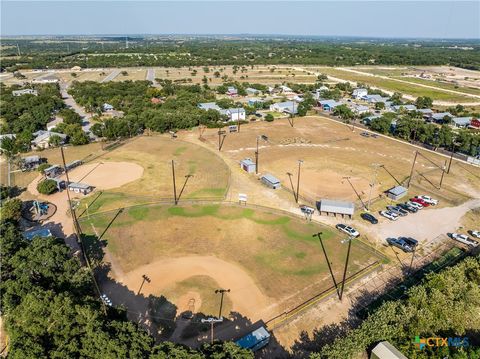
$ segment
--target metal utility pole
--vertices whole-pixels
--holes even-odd
[[[354,191],[358,198],[362,204],[365,209],[366,207],[366,206],[362,199],[360,195],[355,188],[350,180],[351,177],[349,176],[345,177],[342,178],[346,180],[347,180],[347,181],[350,185]]]
[[[346,260],[343,274],[342,285],[339,297],[340,301],[342,300],[344,289],[346,277],[347,270],[351,248],[351,244],[353,239],[352,237],[349,237],[348,242],[348,247]]]
[[[211,327],[211,344],[213,344],[214,338],[214,333],[213,329],[214,323],[223,322],[223,318],[217,318],[212,317],[205,319],[201,319],[201,322],[204,323],[210,323]]]
[[[289,176],[289,180],[291,185],[292,191],[294,195],[294,200],[295,198],[296,203],[298,203],[297,194],[296,194],[292,179],[292,173],[289,172],[285,173]]]
[[[178,203],[185,188],[189,178],[193,177],[193,175],[189,174],[185,176],[185,181],[177,198],[177,203]]]
[[[368,212],[370,210],[371,200],[373,189],[376,183],[376,182],[378,171],[379,164],[374,163],[373,165],[374,169],[374,174],[373,179],[371,184],[370,182],[370,187],[368,203],[367,208]]]
[[[142,279],[142,283],[137,293],[137,295],[139,295],[141,291],[141,289],[142,289],[145,282],[150,283],[151,281],[151,280],[148,276],[144,274],[143,276],[142,274],[143,281]]]
[[[176,184],[175,169],[174,160],[171,161],[172,169],[173,184],[174,198],[174,202],[176,206],[178,202],[177,201],[176,188]]]
[[[259,151],[259,137],[258,135],[256,139],[256,143],[255,160],[255,171],[257,175],[258,173]]]
[[[229,293],[230,291],[230,289],[218,289],[214,291],[217,295],[219,293],[221,294],[221,298],[219,312],[219,318],[223,318],[222,315],[223,300],[224,296],[225,293]]]
[[[298,160],[298,171],[297,182],[296,199],[296,203],[298,203],[299,195],[299,191],[300,175],[301,165],[303,162],[303,160]]]
[[[332,278],[337,294],[339,297],[340,299],[340,295],[337,283],[334,276],[327,254],[322,241],[321,235],[324,233],[320,232],[319,232],[315,234],[314,233],[313,237],[317,236],[319,239],[322,249],[324,255],[327,263],[328,268]]]
[[[410,183],[413,175],[414,169],[414,168],[418,154],[418,151],[415,151],[415,155],[414,160],[412,164],[412,166],[410,176],[408,180],[407,187],[408,188],[410,187]]]

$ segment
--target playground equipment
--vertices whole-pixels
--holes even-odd
[[[49,204],[46,202],[33,201],[33,210],[34,210],[36,215],[38,216],[42,216],[47,215],[49,207]]]

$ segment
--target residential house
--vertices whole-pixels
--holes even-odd
[[[359,115],[362,114],[366,113],[370,111],[370,108],[368,106],[362,105],[356,105],[352,106],[353,113],[354,112]]]
[[[238,91],[235,87],[231,86],[227,88],[227,90],[226,94],[232,97],[234,97],[238,95]]]
[[[296,114],[298,111],[298,104],[295,103],[295,101],[288,101],[284,102],[281,102],[272,104],[270,107],[270,111],[273,111],[283,113]]]
[[[414,105],[410,104],[403,104],[401,105],[395,105],[392,107],[394,111],[398,112],[399,111],[403,110],[410,111],[416,111],[417,109],[418,108]]]
[[[38,96],[38,94],[37,90],[31,89],[21,89],[23,90],[18,90],[12,91],[12,95],[14,96],[31,95]]]
[[[28,156],[21,159],[21,166],[22,170],[31,170],[35,169],[42,163],[42,159],[38,155],[34,155],[32,156]]]
[[[327,100],[323,100],[319,101],[319,104],[322,110],[325,111],[329,111],[327,112],[333,111],[334,108],[342,104],[342,103],[336,101],[331,99]]]
[[[31,141],[32,147],[33,149],[48,148],[50,145],[50,140],[52,136],[56,136],[60,137],[60,143],[58,144],[64,144],[66,140],[67,136],[64,134],[48,131],[40,130],[32,134],[36,137]]]
[[[387,97],[383,97],[380,95],[376,94],[368,95],[368,94],[364,96],[361,99],[369,103],[378,103],[382,102],[384,103],[390,99]]]
[[[453,116],[448,112],[441,112],[439,113],[433,113],[427,120],[431,122],[443,123],[446,116],[452,118]]]
[[[429,109],[417,109],[417,113],[418,112],[422,113],[423,118],[425,119],[429,119],[433,114],[433,110]]]
[[[254,96],[260,95],[261,91],[254,88],[249,87],[249,88],[246,89],[246,91],[247,95]]]
[[[452,118],[452,125],[458,128],[466,128],[470,125],[472,121],[472,117],[456,117]]]
[[[256,98],[249,98],[248,101],[248,105],[251,106],[255,106],[256,104],[260,104],[266,101],[262,100],[264,99]]]
[[[49,131],[50,131],[57,127],[59,124],[63,123],[64,119],[62,117],[56,116],[55,117],[52,121],[48,122],[46,126],[48,132]]]
[[[212,109],[213,110],[219,111],[222,109],[214,102],[210,102],[208,103],[201,103],[197,105],[197,107],[204,110],[208,110]]]
[[[379,118],[383,116],[377,115],[373,116],[369,116],[362,119],[361,122],[362,122],[366,125],[370,125],[373,120]]]
[[[316,91],[312,93],[313,97],[315,100],[319,100],[322,96],[322,93],[329,90],[329,88],[323,85],[321,87],[315,90]]]
[[[368,95],[368,90],[364,88],[357,88],[353,90],[352,97],[356,99],[361,99],[366,96]]]
[[[473,118],[471,122],[469,127],[473,129],[480,129],[480,120],[476,118]]]
[[[241,108],[230,108],[228,109],[223,109],[219,110],[220,114],[228,116],[228,121],[241,121],[246,119],[246,113],[245,109]]]
[[[107,103],[104,103],[102,106],[102,110],[105,112],[109,111],[113,111],[114,109],[115,108],[111,105]]]
[[[291,94],[295,92],[290,88],[288,86],[282,85],[279,87],[282,93],[285,94]]]

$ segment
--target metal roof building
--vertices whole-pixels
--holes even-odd
[[[371,359],[407,359],[407,357],[405,356],[397,349],[391,344],[387,341],[383,341],[376,345],[372,351],[370,358]]]
[[[320,213],[320,215],[324,212],[327,216],[331,213],[335,215],[340,214],[343,216],[347,215],[348,216],[353,216],[355,210],[355,206],[353,202],[342,201],[325,199],[322,199],[316,203],[318,209]]]
[[[77,183],[73,182],[69,184],[68,187],[70,191],[74,191],[76,193],[81,193],[85,195],[89,193],[93,190],[93,187],[87,184],[81,183]]]
[[[279,180],[272,175],[270,174],[266,174],[261,177],[261,180],[264,184],[273,189],[276,189],[281,187],[281,184]]]
[[[393,200],[397,200],[403,197],[408,193],[408,189],[402,186],[396,186],[386,191],[387,197],[393,199]]]
[[[247,158],[240,161],[241,168],[247,172],[248,173],[256,172],[255,171],[256,166],[255,163],[249,158]]]

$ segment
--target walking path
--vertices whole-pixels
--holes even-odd
[[[121,70],[119,69],[115,69],[100,82],[103,83],[111,81],[117,77],[120,74]]]

